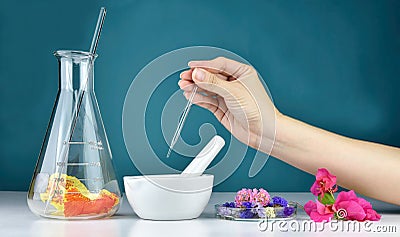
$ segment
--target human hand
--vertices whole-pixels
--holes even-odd
[[[188,64],[190,69],[181,73],[181,79],[178,84],[183,91],[185,96],[188,100],[195,84],[199,87],[195,96],[194,95],[193,103],[207,109],[212,112],[221,123],[227,129],[239,140],[247,145],[266,153],[270,153],[274,141],[275,133],[275,120],[280,114],[273,104],[262,84],[255,69],[249,65],[243,64],[223,57],[219,57],[212,60],[206,61],[192,61]]]
[[[266,92],[254,68],[244,64],[224,58],[218,58],[208,61],[193,61],[189,63],[190,69],[181,73],[180,88],[184,90],[187,99],[196,84],[199,88],[194,98],[194,103],[211,111],[216,117],[237,139],[246,144],[273,156],[287,163],[310,173],[314,173],[319,168],[324,167],[334,172],[341,177],[340,185],[376,199],[400,205],[400,189],[394,189],[400,177],[400,172],[389,172],[400,166],[400,148],[349,138],[326,131],[281,114],[275,107]]]

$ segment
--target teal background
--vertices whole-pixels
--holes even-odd
[[[187,46],[204,45],[219,47],[235,52],[253,64],[268,84],[276,105],[283,113],[331,131],[348,136],[396,146],[400,146],[400,97],[399,93],[400,55],[400,1],[378,0],[352,0],[326,1],[316,0],[258,1],[252,0],[214,1],[142,0],[100,1],[78,0],[60,1],[48,0],[24,1],[2,0],[0,7],[0,190],[27,190],[57,92],[57,62],[52,52],[58,49],[88,49],[100,6],[107,6],[108,12],[98,51],[100,57],[96,60],[95,73],[95,90],[113,153],[115,167],[120,180],[122,176],[139,174],[130,160],[123,141],[121,116],[125,95],[135,75],[154,58],[169,51]],[[216,187],[216,191],[234,191],[243,187],[264,187],[271,191],[307,191],[313,182],[313,177],[272,157],[259,175],[250,179],[247,175],[252,159],[246,159],[231,177]],[[218,129],[222,129],[207,111],[196,108],[194,112],[208,117]],[[159,96],[168,96],[169,92],[179,88],[172,83],[167,91]],[[167,144],[160,144],[161,152],[166,152]],[[172,166],[182,168],[170,161]]]

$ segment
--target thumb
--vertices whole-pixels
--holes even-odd
[[[231,86],[229,82],[218,77],[216,74],[212,73],[200,68],[195,68],[192,74],[192,79],[198,87],[202,88],[203,89],[217,94],[223,97],[225,97],[229,95],[229,90],[230,86]]]

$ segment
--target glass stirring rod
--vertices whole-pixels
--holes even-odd
[[[183,111],[179,120],[178,125],[176,129],[172,140],[166,157],[169,158],[170,155],[173,148],[177,141],[180,136],[182,129],[188,114],[190,110],[193,103],[193,100],[199,86],[195,85],[190,96],[186,105]]]

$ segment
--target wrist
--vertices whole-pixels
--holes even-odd
[[[276,115],[275,126],[275,137],[273,146],[270,154],[275,157],[279,158],[288,147],[290,138],[289,140],[290,133],[289,135],[291,124],[291,118],[283,114],[279,113]]]
[[[282,142],[280,137],[278,141],[278,135],[282,136],[280,128],[286,126],[282,123],[286,123],[287,117],[279,112],[279,111],[275,109],[275,118],[272,124],[270,120],[262,124],[262,128],[251,132],[249,143],[249,146],[264,153],[269,154],[274,156],[273,151],[274,153],[274,148],[277,144]]]

